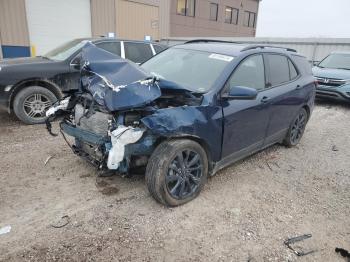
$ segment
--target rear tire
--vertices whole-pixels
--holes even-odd
[[[172,207],[184,204],[192,200],[197,197],[205,184],[207,180],[208,170],[208,162],[206,153],[202,147],[197,142],[186,139],[180,139],[162,142],[154,151],[149,160],[146,170],[146,183],[149,191],[154,199],[163,204]]]
[[[300,141],[303,135],[308,119],[308,114],[307,112],[303,107],[298,113],[296,117],[293,120],[291,124],[285,139],[284,138],[283,144],[288,147],[292,147],[297,145]]]
[[[37,124],[44,123],[46,119],[45,112],[51,105],[57,101],[57,97],[49,90],[43,87],[37,86],[31,86],[25,88],[19,92],[16,96],[14,100],[13,107],[15,115],[23,122],[27,124]]]

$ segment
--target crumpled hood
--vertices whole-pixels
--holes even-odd
[[[81,65],[81,91],[91,93],[94,99],[99,105],[103,106],[109,111],[127,110],[133,108],[145,106],[156,99],[161,96],[161,91],[157,81],[140,67],[132,62],[99,48],[89,41],[82,50]]]
[[[329,78],[333,79],[350,80],[350,70],[339,69],[325,68],[321,68],[316,66],[312,68],[313,72],[313,75],[317,77]]]

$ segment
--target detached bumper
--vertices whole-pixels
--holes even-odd
[[[94,166],[100,169],[104,167],[105,165],[104,161],[106,152],[106,148],[110,147],[110,141],[107,136],[101,136],[97,134],[91,132],[78,127],[76,127],[64,122],[63,121],[60,125],[61,130],[64,134],[75,138],[75,144],[71,145],[70,146],[73,152],[77,155],[85,160]]]
[[[99,169],[112,169],[117,170],[122,173],[127,173],[130,167],[142,166],[147,163],[147,158],[154,150],[157,138],[151,135],[144,135],[141,139],[137,138],[137,142],[125,144],[118,144],[124,141],[113,142],[109,136],[102,136],[81,128],[77,127],[63,121],[60,125],[61,129],[64,134],[75,138],[75,144],[70,146],[75,154],[81,157]],[[118,154],[117,159],[118,164],[116,168],[112,168],[110,162],[116,157],[115,154]],[[129,139],[132,135],[124,131],[123,132]],[[123,139],[122,135],[117,135],[119,136]]]
[[[77,139],[80,141],[83,141],[87,143],[95,145],[100,146],[104,144],[109,141],[108,137],[106,136],[101,136],[86,130],[76,127],[75,127],[64,122],[63,121],[60,125],[61,129],[64,133]]]

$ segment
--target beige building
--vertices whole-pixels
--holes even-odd
[[[114,35],[121,38],[136,39],[143,39],[147,36],[151,36],[153,40],[170,37],[250,36],[255,36],[256,23],[260,0],[58,0],[0,0],[0,57],[9,57],[37,55],[43,54],[55,47],[74,38],[107,35]]]
[[[155,39],[170,37],[195,37],[200,36],[204,37],[217,36],[255,36],[257,16],[260,0],[129,0],[91,0],[92,22],[92,31],[94,36],[107,34],[105,32],[115,32],[117,36],[124,38],[143,39],[145,35],[150,35]]]

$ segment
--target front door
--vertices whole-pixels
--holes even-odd
[[[236,86],[243,86],[257,89],[259,92],[255,100],[228,100],[222,101],[224,120],[224,130],[222,152],[222,159],[229,158],[233,161],[261,148],[264,142],[269,119],[268,103],[266,99],[265,80],[265,72],[263,56],[259,54],[250,56],[241,62],[228,81],[226,89],[227,90]]]

